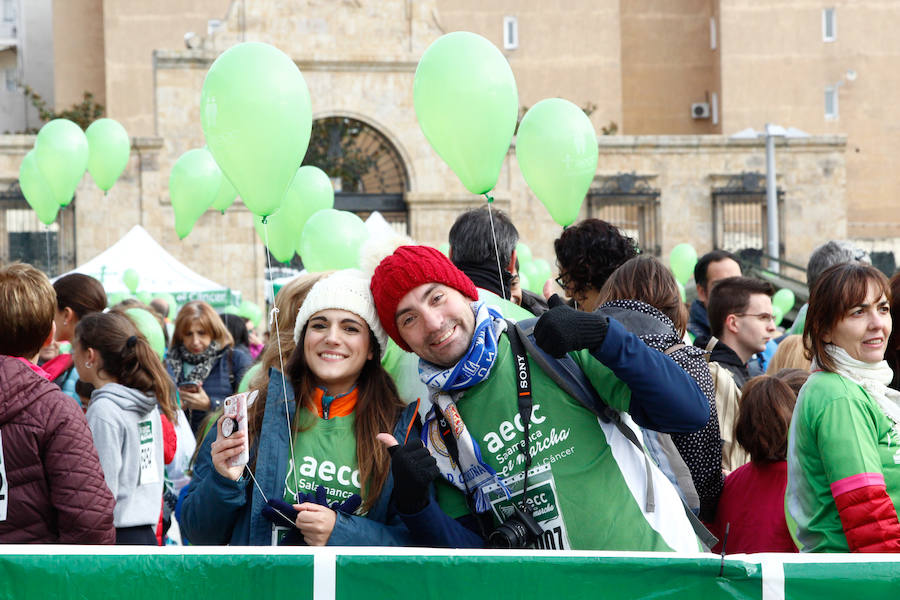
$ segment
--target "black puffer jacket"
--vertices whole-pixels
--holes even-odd
[[[716,507],[725,481],[721,467],[722,459],[720,434],[716,408],[714,386],[705,357],[706,351],[693,346],[685,346],[670,353],[671,358],[694,379],[708,400],[710,416],[705,426],[696,432],[684,434],[671,433],[672,440],[689,470],[700,500],[700,518],[710,523],[715,515]],[[671,320],[656,308],[642,302],[631,300],[615,300],[602,305],[596,310],[615,318],[649,346],[664,352],[669,348],[684,341],[677,335]]]
[[[6,497],[0,500],[6,507],[6,520],[0,520],[0,543],[38,543],[111,544],[115,542],[113,522],[114,499],[108,488],[84,415],[74,400],[62,392],[59,387],[36,374],[18,359],[0,355],[0,476],[5,471]]]

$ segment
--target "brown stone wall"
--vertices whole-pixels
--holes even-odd
[[[621,41],[623,126],[622,132],[630,135],[653,134],[702,134],[719,133],[721,129],[711,118],[693,119],[690,113],[691,103],[711,102],[713,93],[718,92],[718,49],[712,51],[710,43],[710,18],[715,16],[715,2],[711,0],[672,0],[665,2],[646,0],[630,0],[621,4]]]
[[[193,0],[186,2],[179,0],[103,0],[103,15],[105,87],[107,115],[120,121],[132,137],[156,135],[155,122],[153,51],[159,49],[185,49],[184,34],[192,30],[201,36],[206,34],[208,19],[224,18],[231,4],[230,0]],[[75,71],[71,76],[77,79],[80,75]],[[67,4],[68,0],[56,3]]]
[[[613,120],[621,130],[623,120],[622,95],[622,72],[619,59],[620,37],[618,0],[577,0],[550,4],[537,0],[501,0],[493,2],[474,0],[437,0],[437,9],[443,32],[466,30],[480,34],[496,45],[508,58],[517,82],[520,106],[530,107],[545,98],[562,97],[582,107],[592,103],[597,108],[590,117],[598,133]],[[503,50],[503,19],[506,15],[518,17],[519,47],[514,50]]]
[[[813,134],[845,134],[847,138],[847,157],[848,234],[855,237],[900,237],[900,213],[895,209],[898,187],[895,172],[896,157],[900,154],[900,139],[894,107],[900,102],[900,74],[896,67],[900,58],[900,38],[892,30],[900,15],[900,4],[875,0],[824,0],[801,2],[722,0],[723,133],[729,134],[750,126],[760,130],[767,121],[797,127]],[[839,83],[839,118],[830,120],[824,116],[824,87]],[[822,41],[822,9],[834,6],[838,31],[835,42]],[[852,68],[858,75],[855,81],[846,80],[845,73]]]
[[[106,80],[104,60],[104,37],[103,0],[54,0],[52,4],[53,38],[53,60],[54,102],[57,110],[63,110],[82,100],[85,91],[92,93],[99,104],[106,104]]]

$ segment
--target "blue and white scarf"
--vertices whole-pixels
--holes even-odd
[[[466,427],[456,406],[456,399],[467,389],[487,379],[494,364],[499,336],[506,328],[507,323],[499,312],[480,302],[472,305],[475,316],[475,328],[469,349],[456,365],[445,369],[423,360],[419,362],[420,379],[429,387],[429,395],[432,405],[426,417],[421,439],[436,460],[442,476],[450,483],[465,493],[473,493],[476,511],[482,513],[491,507],[482,489],[486,486],[495,482],[505,488],[493,468],[482,460],[479,446]],[[441,435],[438,414],[442,415],[456,439],[460,465],[452,459]]]

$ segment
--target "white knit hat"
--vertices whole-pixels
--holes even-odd
[[[387,335],[380,323],[369,286],[371,280],[356,268],[338,271],[315,283],[298,311],[294,332],[294,342],[299,346],[303,330],[310,317],[320,311],[328,309],[337,309],[349,311],[364,319],[378,342],[382,356],[386,349]]]

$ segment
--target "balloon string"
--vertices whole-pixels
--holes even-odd
[[[46,242],[47,262],[47,267],[48,275],[52,276],[53,272],[51,269],[50,243],[50,237],[51,231],[49,225],[45,225],[45,238]]]
[[[494,228],[493,218],[490,200],[488,204],[489,218],[491,229],[493,242],[498,269],[498,274],[501,290],[501,297],[506,299],[506,294],[503,282],[502,268],[499,255],[496,234]]]
[[[283,402],[286,419],[286,423],[288,430],[288,437],[291,459],[291,470],[293,477],[295,487],[295,491],[299,491],[296,470],[296,461],[294,455],[290,417],[287,402],[286,380],[278,319],[278,310],[275,302],[274,281],[269,279],[272,274],[271,259],[271,255],[268,249],[268,228],[265,216],[262,220],[264,226],[267,266],[268,264],[267,274],[267,296],[269,286],[271,290],[271,303],[273,307],[271,314],[274,320],[281,375],[282,376],[283,398]]]

